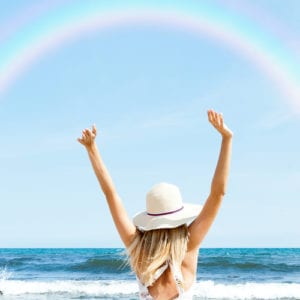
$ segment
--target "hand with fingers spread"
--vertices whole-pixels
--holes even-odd
[[[89,147],[93,145],[95,139],[97,134],[97,130],[95,125],[93,125],[92,128],[92,130],[86,129],[85,128],[82,132],[82,137],[77,139],[80,143],[86,147]]]
[[[217,130],[222,136],[223,137],[232,137],[233,135],[232,131],[226,126],[224,122],[222,113],[218,113],[213,110],[208,110],[207,112],[209,121]]]

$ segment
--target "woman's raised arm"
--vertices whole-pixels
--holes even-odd
[[[95,140],[97,133],[95,125],[93,125],[92,130],[86,129],[82,131],[82,137],[77,139],[81,144],[85,146],[91,162],[93,169],[98,180],[102,190],[105,196],[112,216],[116,227],[122,240],[126,247],[129,246],[134,236],[136,229],[133,223],[129,217],[117,192],[115,188],[111,177],[107,169],[104,164],[97,147]]]
[[[200,245],[212,224],[217,214],[226,191],[227,182],[228,178],[231,154],[232,138],[233,134],[224,123],[222,114],[216,112],[212,110],[208,110],[208,120],[222,136],[221,148],[218,161],[214,175],[212,180],[210,193],[199,215],[189,227],[190,237],[188,246],[188,250],[198,249]]]

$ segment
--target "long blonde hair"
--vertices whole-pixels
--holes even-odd
[[[153,284],[155,280],[154,275],[157,269],[163,265],[166,261],[170,261],[171,264],[180,268],[186,252],[188,239],[188,226],[185,224],[175,228],[158,229],[147,231],[141,231],[137,228],[136,234],[131,244],[127,250],[129,257],[131,267],[139,279],[144,285],[148,286]]]

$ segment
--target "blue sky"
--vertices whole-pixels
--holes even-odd
[[[165,181],[178,185],[186,202],[204,203],[208,194],[220,147],[220,137],[207,121],[206,111],[211,108],[223,113],[225,121],[234,133],[231,171],[227,192],[220,211],[202,246],[207,247],[300,247],[299,195],[300,191],[299,134],[300,116],[296,116],[272,80],[249,60],[214,40],[179,30],[144,24],[139,26],[123,26],[90,33],[54,49],[34,62],[1,97],[0,121],[1,139],[0,171],[1,190],[0,247],[118,247],[122,245],[115,229],[104,198],[92,170],[85,150],[76,140],[82,129],[96,123],[98,130],[97,144],[130,216],[144,208],[146,192],[157,182]],[[276,23],[288,44],[299,48],[300,28],[296,21],[300,11],[300,4],[295,1],[243,1],[238,4],[247,11],[260,11],[265,17],[265,25]],[[11,2],[1,3],[0,26],[35,1]],[[234,6],[235,1],[221,1]]]

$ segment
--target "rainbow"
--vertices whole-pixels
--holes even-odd
[[[107,28],[140,23],[153,24],[157,26],[168,26],[180,30],[184,30],[213,39],[243,56],[253,63],[275,83],[275,89],[279,89],[294,111],[300,112],[300,74],[299,57],[282,40],[246,17],[225,6],[211,2],[200,1],[154,0],[149,1],[99,0],[54,2],[52,6],[25,10],[25,15],[9,23],[10,30],[0,36],[1,47],[0,52],[0,91],[2,95],[17,79],[20,75],[41,56],[46,54],[52,49],[60,46],[71,40],[81,38],[87,31],[102,30]]]

